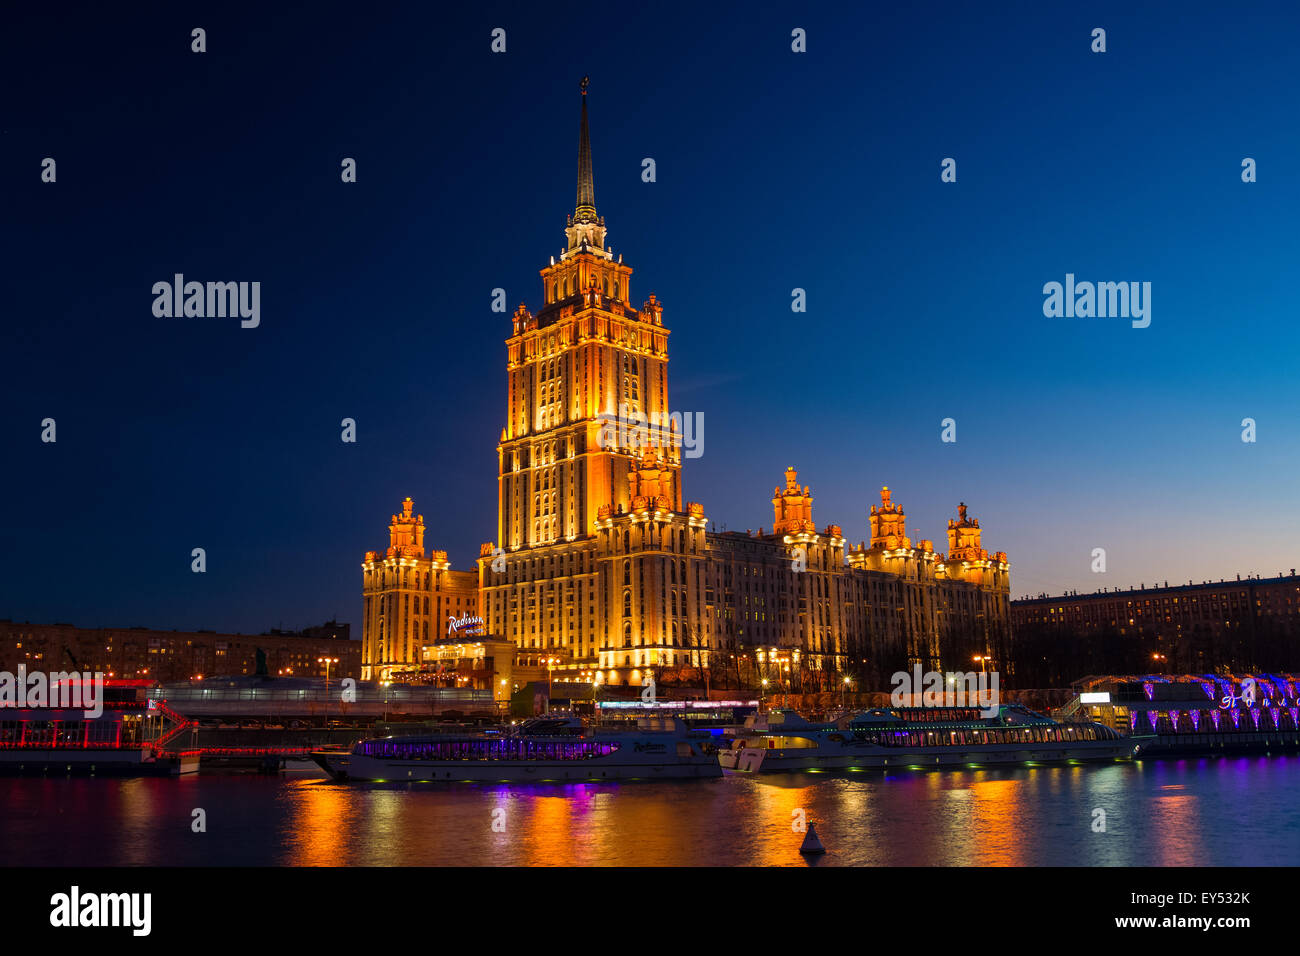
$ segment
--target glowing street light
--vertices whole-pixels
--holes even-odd
[[[553,666],[560,661],[555,657],[547,657],[544,662],[547,666],[548,670],[548,692],[546,704],[546,712],[549,713],[549,709],[553,682]]]
[[[337,664],[340,660],[336,657],[332,658],[328,657],[320,657],[317,662],[325,665],[325,680],[326,702],[325,714],[326,718],[326,725],[328,726],[329,705],[330,701],[329,692],[329,676],[331,664]]]

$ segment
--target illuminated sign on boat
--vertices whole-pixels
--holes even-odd
[[[1254,707],[1256,700],[1256,686],[1253,678],[1245,678],[1241,684],[1241,696],[1236,696],[1230,692],[1220,701],[1220,708],[1235,710],[1239,701],[1249,707]],[[1234,713],[1234,720],[1237,718]]]
[[[1111,700],[1109,692],[1092,692],[1090,693],[1080,693],[1080,704],[1109,704]]]

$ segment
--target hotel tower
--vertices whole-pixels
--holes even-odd
[[[514,642],[520,664],[584,673],[603,683],[638,684],[669,669],[700,668],[770,676],[775,683],[806,690],[830,687],[839,674],[850,674],[867,686],[917,662],[927,669],[969,669],[972,649],[998,666],[1007,651],[1009,571],[1006,554],[984,551],[978,520],[967,518],[965,505],[948,525],[948,554],[906,536],[904,512],[887,487],[867,518],[870,539],[852,547],[838,525],[815,526],[812,494],[792,466],[772,494],[772,528],[755,532],[712,532],[701,504],[683,501],[680,417],[669,418],[668,337],[663,305],[651,293],[638,308],[632,305],[631,268],[615,253],[596,205],[586,80],[582,81],[576,202],[566,224],[564,249],[541,270],[542,298],[537,312],[519,304],[507,337],[505,422],[499,440],[496,540],[482,545],[476,582],[449,568],[443,551],[425,558],[422,519],[412,519],[410,498],[392,522],[388,553],[365,555],[364,676],[399,676],[417,669],[424,634],[443,635],[456,606],[473,604],[489,636]]]

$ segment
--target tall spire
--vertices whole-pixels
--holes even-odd
[[[597,217],[594,199],[594,186],[588,122],[587,91],[590,77],[585,77],[581,80],[580,87],[582,100],[577,192],[577,198],[573,221],[578,222],[596,222]]]
[[[587,96],[589,77],[583,77],[580,86],[582,100],[577,191],[577,199],[574,212],[568,216],[566,231],[568,241],[566,255],[577,252],[593,252],[608,256],[604,246],[606,231],[602,218],[597,214],[594,198],[594,187],[588,119]]]

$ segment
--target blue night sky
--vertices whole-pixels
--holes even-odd
[[[359,618],[362,553],[387,546],[387,520],[408,493],[430,526],[429,542],[465,569],[495,532],[496,441],[505,416],[507,316],[490,311],[492,288],[539,308],[539,270],[559,251],[574,199],[581,75],[589,74],[596,199],[615,253],[633,267],[632,303],[658,294],[670,330],[670,404],[705,416],[704,457],[685,463],[684,490],[720,528],[770,527],[772,490],[792,463],[815,494],[814,518],[862,541],[882,483],[940,550],[959,499],[982,521],[985,546],[1010,553],[1013,595],[1284,571],[1296,565],[1297,381],[1297,15],[1290,3],[1227,11],[1186,4],[907,4],[903,10],[765,5],[438,7],[312,3],[283,9],[157,6],[7,14],[0,42],[8,104],[1,139],[4,222],[0,618],[241,631]],[[189,279],[261,281],[261,327],[241,330],[237,319],[155,318],[151,286],[180,272]],[[1044,318],[1042,286],[1072,272],[1081,280],[1151,282],[1151,327],[1116,318]],[[358,160],[358,183],[340,183],[342,158]],[[190,53],[192,27],[206,28],[208,53]],[[207,549],[207,574],[189,572],[193,547]],[[507,53],[489,52],[492,28],[507,29]],[[340,442],[342,418],[357,419],[358,443]],[[940,183],[942,158],[956,158],[958,182]],[[808,53],[790,52],[792,28],[807,30]],[[1091,573],[1092,548],[1107,549],[1107,574]],[[807,289],[808,312],[791,313],[792,288]],[[1258,161],[1258,183],[1241,182],[1242,158]],[[944,417],[957,419],[957,443],[939,441]],[[1091,30],[1107,29],[1107,53],[1091,53]],[[57,183],[39,181],[45,156],[57,159]],[[43,418],[57,420],[57,444],[40,442]],[[658,182],[641,182],[642,158],[656,159]],[[1257,420],[1258,442],[1241,441],[1244,417]]]

